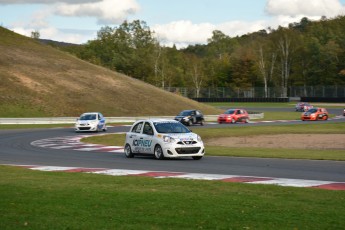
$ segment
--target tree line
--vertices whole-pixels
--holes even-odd
[[[197,93],[204,87],[212,88],[221,87],[236,88],[264,87],[266,95],[268,87],[280,87],[282,97],[288,96],[288,86],[298,86],[345,85],[345,15],[330,19],[323,17],[317,21],[312,21],[305,17],[298,22],[292,23],[287,27],[269,28],[237,37],[230,37],[218,30],[213,31],[212,37],[207,40],[207,44],[191,45],[183,49],[162,46],[155,37],[154,33],[144,21],[136,20],[131,22],[125,21],[117,27],[103,27],[98,31],[96,39],[92,40],[81,46],[69,46],[64,49],[75,54],[80,58],[90,62],[147,82],[158,87],[185,87],[194,88]]]

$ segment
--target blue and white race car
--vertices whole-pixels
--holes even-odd
[[[92,131],[96,132],[101,131],[105,131],[107,130],[106,121],[103,115],[99,112],[89,112],[87,113],[83,113],[77,120],[75,124],[75,130],[76,132],[85,131]]]
[[[179,122],[174,120],[153,119],[139,120],[134,123],[129,132],[126,133],[125,150],[125,157],[130,158],[137,154],[147,154],[152,155],[157,159],[183,157],[191,157],[195,160],[199,160],[204,156],[205,152],[204,144],[199,135],[192,133],[189,129]]]

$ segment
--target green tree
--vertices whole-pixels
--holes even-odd
[[[40,37],[40,32],[36,30],[34,31],[32,31],[31,34],[31,38],[35,39],[39,39]]]

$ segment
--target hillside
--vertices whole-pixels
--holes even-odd
[[[33,117],[56,116],[79,116],[81,112],[92,111],[100,111],[106,116],[128,116],[151,115],[176,115],[180,110],[194,108],[199,109],[206,114],[216,114],[220,112],[214,108],[162,90],[146,83],[89,63],[34,40],[17,34],[0,26],[0,117]]]

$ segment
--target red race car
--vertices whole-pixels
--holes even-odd
[[[308,120],[315,120],[313,121],[320,120],[327,120],[329,116],[328,111],[324,108],[311,108],[313,109],[309,109],[307,112],[303,112],[301,116],[301,120],[303,121]]]
[[[219,124],[224,123],[230,123],[243,122],[248,123],[249,121],[249,116],[246,110],[242,109],[228,109],[230,110],[226,110],[222,115],[221,113],[218,117],[218,122]]]

